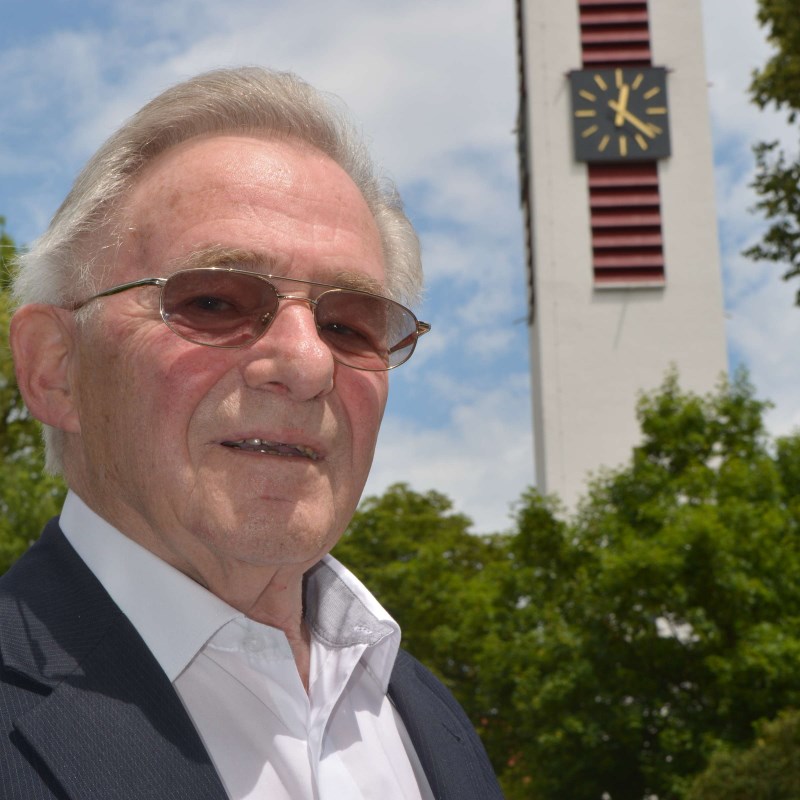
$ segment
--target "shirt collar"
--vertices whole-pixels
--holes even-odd
[[[341,648],[357,645],[367,645],[362,658],[365,665],[385,693],[388,689],[389,680],[399,648],[401,637],[400,627],[376,599],[354,575],[332,556],[327,556],[306,573],[305,595],[306,619],[314,637],[328,647]]]
[[[89,508],[74,492],[68,491],[60,519],[60,526],[67,539],[140,634],[171,682],[178,677],[212,636],[228,622],[244,615],[190,578],[123,534]],[[400,627],[357,578],[332,556],[327,556],[307,572],[305,587],[306,618],[315,637],[329,647],[341,648],[353,645],[368,645],[363,657],[367,667],[386,692],[400,641]]]
[[[191,579],[119,531],[89,508],[73,491],[67,493],[60,519],[60,526],[66,537],[115,602],[135,627],[171,681],[175,680],[211,636],[226,623],[242,614]]]

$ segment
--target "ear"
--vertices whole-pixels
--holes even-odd
[[[39,304],[30,304],[22,307],[12,317],[10,329],[10,342],[15,364],[16,377],[21,394],[31,414],[42,422],[64,431],[76,433],[80,431],[80,425],[77,404],[71,381],[71,363],[75,355],[74,325],[71,313],[51,305]]]

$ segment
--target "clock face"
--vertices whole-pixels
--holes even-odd
[[[575,71],[571,73],[573,125],[575,156],[577,160],[594,162],[601,161],[655,160],[668,156],[670,152],[665,68],[648,67],[626,67],[620,68]]]

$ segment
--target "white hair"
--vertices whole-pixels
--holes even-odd
[[[252,67],[211,71],[173,86],[148,103],[105,142],[85,166],[45,232],[19,259],[13,290],[17,302],[68,305],[95,291],[95,265],[103,261],[106,249],[117,244],[115,212],[145,166],[164,151],[196,136],[221,134],[252,134],[300,140],[326,154],[349,175],[361,192],[375,220],[381,238],[386,270],[386,292],[397,301],[413,304],[421,297],[422,277],[419,241],[392,182],[378,174],[363,140],[339,102],[319,92],[293,74]],[[62,431],[45,426],[46,464],[51,471],[61,472],[64,436]]]

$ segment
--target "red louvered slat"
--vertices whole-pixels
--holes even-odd
[[[592,7],[603,7],[612,6],[616,7],[627,6],[633,6],[646,7],[646,3],[641,0],[614,0],[614,2],[610,2],[609,0],[579,0],[579,7],[582,9]]]
[[[660,230],[660,212],[658,208],[645,209],[637,208],[635,209],[627,209],[623,227],[626,229],[651,227]],[[597,211],[592,213],[591,218],[593,230],[620,228],[620,214],[618,209],[612,209],[608,211]]]
[[[627,286],[638,283],[650,286],[663,284],[663,268],[655,268],[631,269],[625,268],[615,270],[611,269],[595,274],[595,287],[601,287],[613,288],[616,286],[625,285]]]
[[[620,229],[616,226],[610,231],[599,229],[593,231],[592,242],[593,248],[598,249],[602,248],[606,249],[620,247],[635,247],[639,248],[650,247],[661,247],[663,243],[661,231],[650,226],[645,230],[636,230]]]
[[[589,52],[584,50],[583,67],[588,68],[605,68],[618,65],[631,66],[649,66],[652,61],[652,53],[649,47],[636,48],[628,47],[623,49],[617,48],[599,48]]]
[[[592,210],[603,208],[617,208],[623,206],[644,207],[650,205],[658,206],[659,200],[658,187],[642,189],[638,187],[619,187],[613,191],[597,190],[590,190],[590,206]]]
[[[646,4],[639,4],[642,8],[617,9],[608,4],[604,7],[599,7],[595,10],[587,11],[581,9],[579,19],[583,29],[589,29],[595,26],[599,27],[614,26],[642,26],[647,29],[648,19]]]
[[[595,263],[595,269],[596,273],[607,268],[618,269],[622,268],[639,269],[649,267],[656,268],[663,267],[663,254],[660,250],[656,252],[630,252],[621,249],[617,251],[610,251],[596,256]]]
[[[613,29],[588,30],[582,34],[581,40],[584,45],[601,46],[606,44],[617,45],[622,41],[628,44],[645,44],[649,49],[649,32],[646,26],[621,30]]]
[[[658,174],[655,164],[650,162],[641,162],[628,164],[595,164],[589,175],[589,185],[593,188],[616,186],[640,186],[645,185],[658,186]]]

